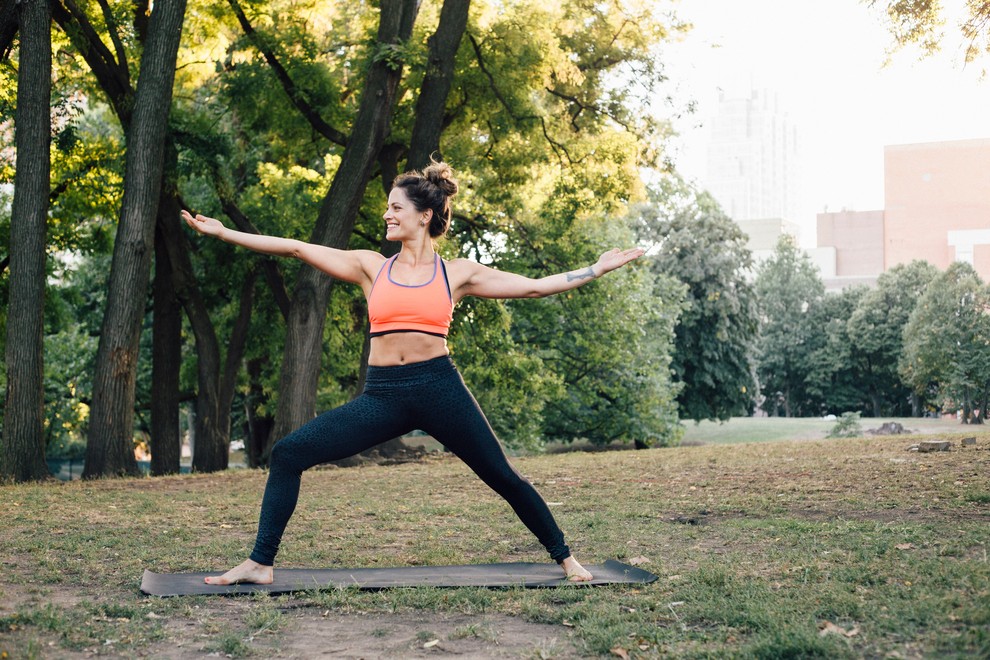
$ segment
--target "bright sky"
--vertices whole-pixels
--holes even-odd
[[[990,80],[981,80],[979,64],[963,65],[961,38],[953,25],[947,25],[942,54],[919,61],[916,49],[895,53],[890,64],[883,66],[892,39],[872,9],[857,0],[687,0],[677,4],[677,14],[695,25],[685,41],[669,52],[667,72],[679,98],[696,98],[699,111],[676,126],[683,135],[674,161],[685,175],[703,184],[706,166],[708,122],[713,115],[719,87],[732,95],[744,94],[753,87],[776,92],[781,106],[797,127],[801,158],[802,209],[798,219],[804,245],[814,241],[815,214],[824,210],[877,210],[883,208],[883,147],[889,145],[990,137]],[[948,11],[960,16],[964,0],[942,0]]]

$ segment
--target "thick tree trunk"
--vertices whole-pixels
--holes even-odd
[[[172,280],[172,269],[160,232],[156,232],[155,251],[155,273],[153,287],[153,344],[151,422],[151,474],[155,476],[180,473],[181,442],[179,428],[179,393],[181,354],[181,307],[175,295]]]
[[[21,38],[15,123],[16,175],[11,219],[9,297],[6,348],[7,385],[5,397],[3,438],[0,447],[0,478],[18,481],[39,480],[49,476],[45,459],[43,368],[43,306],[45,285],[46,227],[50,182],[50,169],[51,21],[48,0],[20,0],[18,15]]]
[[[356,119],[338,170],[321,207],[311,242],[338,248],[346,248],[373,168],[389,128],[402,68],[385,58],[379,58],[369,69]],[[281,369],[278,404],[274,438],[280,438],[314,417],[316,396],[321,360],[323,331],[331,285],[329,277],[309,267],[302,267],[294,288]],[[381,49],[396,46],[409,38],[419,7],[419,0],[383,0],[380,4],[380,21],[376,46]]]
[[[116,236],[105,311],[96,363],[84,478],[131,474],[138,474],[133,452],[133,422],[138,345],[146,298],[163,167],[165,140],[177,54],[186,0],[161,0],[155,4],[149,23],[148,38],[143,52],[132,120],[127,133],[124,197]]]

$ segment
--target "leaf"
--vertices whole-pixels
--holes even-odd
[[[908,550],[915,549],[915,546],[911,543],[903,543],[895,546],[896,549],[901,550]]]
[[[640,555],[627,560],[630,565],[636,566],[652,562],[650,559],[644,556]]]
[[[438,645],[440,640],[438,639],[433,639],[423,644],[423,648],[426,649],[431,648]]]
[[[623,659],[624,660],[628,660],[629,658],[628,652],[623,648],[619,647],[615,647],[610,649],[610,653]]]

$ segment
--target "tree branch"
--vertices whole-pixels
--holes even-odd
[[[535,120],[540,122],[543,134],[548,143],[563,166],[564,162],[560,152],[562,152],[570,164],[575,162],[565,147],[550,137],[544,118],[537,115],[517,115],[499,89],[492,74],[488,69],[484,61],[480,46],[474,35],[469,32],[467,34],[476,55],[476,59],[481,70],[489,80],[489,85],[496,98],[513,120],[519,122],[530,120]]]
[[[252,43],[263,55],[279,81],[290,100],[312,127],[316,131],[330,141],[341,146],[347,146],[348,136],[326,123],[319,114],[304,97],[303,92],[295,85],[287,71],[278,59],[272,49],[267,46],[263,37],[254,29],[237,0],[228,0],[242,28]]]
[[[99,0],[99,4],[101,8],[107,28],[107,31],[112,42],[117,56],[117,61],[122,68],[129,71],[127,61],[126,51],[118,33],[116,23],[109,6],[106,0]]]
[[[129,126],[133,103],[134,90],[131,88],[128,70],[117,63],[113,55],[105,46],[84,12],[80,10],[73,0],[52,1],[52,12],[53,18],[87,62],[125,130]]]

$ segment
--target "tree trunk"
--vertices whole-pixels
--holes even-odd
[[[388,58],[378,58],[369,69],[354,127],[337,172],[321,207],[310,242],[337,248],[346,248],[373,168],[388,131],[401,77],[401,67]],[[316,393],[321,362],[323,330],[331,287],[331,278],[305,265],[299,273],[294,287],[281,369],[278,404],[274,437],[280,438],[314,417]],[[409,39],[419,6],[419,0],[381,0],[380,19],[376,48],[386,48],[395,46]]]
[[[245,427],[245,458],[249,467],[260,467],[266,463],[265,450],[269,443],[274,425],[274,419],[271,415],[259,415],[259,410],[263,408],[268,399],[261,382],[262,368],[267,359],[260,358],[247,361],[246,368],[248,376],[248,394],[244,403],[246,420]]]
[[[21,38],[15,123],[16,167],[14,196],[11,216],[9,298],[5,359],[7,371],[3,436],[0,446],[0,478],[18,481],[39,480],[49,476],[45,459],[43,366],[43,312],[45,283],[46,231],[50,178],[51,19],[47,0],[20,0],[18,13]]]
[[[153,343],[151,431],[150,447],[151,455],[151,474],[156,476],[180,473],[181,442],[179,428],[179,391],[181,358],[181,306],[176,298],[172,282],[172,270],[164,243],[158,231],[155,243],[155,273],[153,287]]]
[[[437,29],[428,40],[429,53],[427,67],[415,108],[415,117],[406,169],[411,170],[421,169],[429,164],[431,154],[439,149],[440,136],[443,129],[447,100],[453,79],[456,55],[467,24],[470,0],[445,0],[441,12]]]
[[[84,478],[91,478],[138,473],[133,451],[133,424],[138,345],[146,298],[163,167],[165,140],[177,54],[186,0],[158,0],[149,21],[148,38],[143,53],[131,124],[128,129],[124,195],[115,241],[107,298],[93,382],[93,397]]]
[[[182,232],[179,221],[180,205],[173,191],[163,196],[158,219],[159,230],[169,256],[176,295],[184,309],[195,339],[197,362],[197,380],[195,444],[192,460],[192,470],[199,472],[219,471],[227,468],[229,452],[229,426],[224,425],[221,418],[220,383],[221,364],[220,345],[206,305],[200,294],[191,263],[185,236]]]
[[[220,415],[219,424],[222,429],[226,429],[228,439],[227,446],[229,451],[229,442],[231,409],[236,388],[237,378],[243,358],[249,333],[254,297],[254,288],[257,274],[253,271],[244,280],[240,293],[239,310],[228,343],[228,347],[219,389],[219,409]]]
[[[912,411],[911,416],[916,418],[922,416],[922,409],[920,396],[915,392],[912,391],[910,395],[910,402]]]

